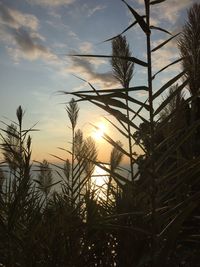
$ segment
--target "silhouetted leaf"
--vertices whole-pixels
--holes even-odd
[[[155,76],[164,70],[173,65],[177,63],[178,63],[184,59],[182,58],[180,58],[175,61],[162,68],[162,69],[157,72],[152,76],[152,81],[155,77]]]
[[[181,226],[186,219],[191,213],[199,204],[199,197],[200,193],[198,192],[192,197],[183,202],[185,202],[184,208],[173,218],[171,219],[169,223],[165,228],[160,234],[160,238],[161,238],[166,241],[163,242],[164,246],[162,246],[161,252],[160,252],[155,265],[156,267],[165,266],[169,266],[167,261],[163,262],[163,259],[168,259],[169,261],[169,256],[171,252],[175,246],[175,243],[179,234]]]
[[[118,127],[116,127],[118,126],[107,118],[105,117],[104,116],[105,120],[106,120],[114,127],[126,138],[128,138],[128,134],[127,134]]]
[[[184,87],[188,84],[189,80],[187,78],[187,80],[183,82],[184,83],[179,86],[178,87],[171,95],[170,93],[170,96],[165,99],[157,109],[154,113],[154,116],[158,114],[176,95],[181,92]]]
[[[173,144],[169,146],[169,147],[160,157],[156,165],[156,171],[158,171],[169,156],[173,154],[178,148],[188,140],[200,125],[200,121],[196,121],[192,126],[188,127],[187,131],[176,141],[174,140]]]
[[[89,90],[80,91],[76,91],[76,93],[89,93],[93,94],[93,93],[97,94],[98,92],[98,94],[103,93],[117,93],[122,92],[120,93],[125,93],[127,90],[126,88],[117,88],[113,89],[107,89],[97,90],[96,88],[95,92],[93,89],[93,91]],[[138,86],[134,87],[129,87],[128,90],[128,92],[137,91],[148,91],[148,87],[146,86]],[[71,94],[71,92],[60,91],[65,94]]]
[[[145,106],[141,106],[138,110],[134,115],[131,120],[133,121],[136,117],[138,113],[139,114],[141,112],[144,107]],[[145,105],[148,101],[148,98],[144,103]]]
[[[148,65],[147,63],[138,59],[134,57],[129,57],[117,56],[101,55],[91,55],[87,54],[89,55],[74,54],[69,56],[85,57],[103,58],[114,58],[112,57],[116,58],[123,59],[127,61],[130,61],[142,66],[147,67]]]
[[[134,128],[138,130],[139,129],[138,126],[131,121],[127,119],[127,118],[124,114],[117,110],[109,107],[110,106],[105,106],[99,103],[94,102],[90,100],[93,103],[106,111],[110,114],[114,116],[117,120],[122,121],[128,124]]]
[[[122,147],[117,144],[118,143],[114,141],[111,137],[104,133],[103,138],[110,144],[114,147],[115,147],[120,151],[124,154],[122,155],[125,155],[129,157],[130,157],[130,154],[123,149]]]
[[[135,25],[137,24],[137,21],[134,22],[130,25],[123,31],[119,34],[115,36],[105,40],[104,42],[106,42],[111,41],[115,39],[126,32],[127,31]]]
[[[130,25],[123,31],[119,34],[115,36],[104,41],[105,42],[111,41],[115,39],[126,32],[127,31],[131,28],[138,23],[137,19],[135,22],[131,23],[131,25]],[[140,17],[144,18],[147,16],[142,16]]]
[[[170,35],[172,35],[170,32],[165,29],[164,29],[160,27],[155,26],[151,25],[153,26],[150,26],[150,29],[158,30],[166,33]]]
[[[144,107],[147,110],[149,110],[149,105],[138,100],[128,95],[127,97],[127,95],[120,92],[115,92],[111,94],[107,94],[104,96],[108,98],[112,97],[116,97],[121,99],[125,99],[131,102],[139,105]]]
[[[168,88],[172,85],[178,80],[182,77],[183,77],[183,76],[186,72],[185,70],[183,71],[169,81],[164,85],[154,94],[153,95],[153,100],[156,98]]]
[[[114,93],[119,92],[124,92],[129,91],[127,92],[136,91],[148,91],[148,87],[146,86],[137,86],[135,87],[124,88],[108,89],[100,90],[98,91],[103,93],[108,92],[116,92]]]
[[[161,3],[167,1],[165,0],[155,0],[151,2],[150,1],[150,5],[153,5]]]
[[[162,177],[161,178],[159,182],[160,185],[166,182],[171,183],[171,185],[169,189],[163,194],[159,197],[159,200],[164,202],[172,196],[173,196],[174,192],[178,192],[181,186],[185,183],[185,184],[190,183],[190,187],[191,186],[199,181],[199,180],[195,179],[195,176],[197,176],[200,170],[199,165],[199,159],[194,159],[196,160],[188,160],[190,161],[185,163],[187,164],[182,164],[178,169],[177,166],[173,166],[174,168],[173,170]],[[160,218],[163,220],[166,218],[166,214],[162,214],[164,215]],[[181,177],[181,179],[177,179],[177,177]],[[180,206],[179,204],[178,210],[180,210]],[[169,215],[169,213],[171,214],[170,210],[167,214]],[[176,183],[174,183],[175,178],[176,179]]]
[[[112,97],[108,98],[106,97],[108,96],[106,96],[101,99],[104,100],[100,102],[105,103],[107,103],[109,105],[123,109],[125,109],[126,111],[127,107],[126,104],[116,99],[110,98]],[[130,111],[132,111],[132,109],[130,108],[127,109]],[[99,97],[98,100],[99,102]]]
[[[116,97],[129,100],[130,102],[134,103],[143,107],[147,110],[149,110],[149,105],[140,101],[136,99],[119,92],[115,92],[110,94],[100,95],[97,96],[87,95],[80,93],[74,92],[76,93],[69,93],[76,96],[82,98],[82,100],[76,100],[79,101],[92,100],[99,101],[104,103],[109,104],[109,100],[110,101],[110,105],[113,105],[111,104],[114,99],[111,99],[115,97]],[[123,106],[120,103],[121,107]]]
[[[170,38],[159,45],[150,51],[153,52],[154,52],[162,47],[170,41],[179,35],[181,33],[179,33],[175,35]]]
[[[125,184],[130,184],[128,185],[132,186],[132,184],[128,179],[116,172],[112,172],[109,168],[105,167],[106,164],[101,162],[94,162],[95,164],[96,165],[105,171],[109,174],[113,176],[112,177],[118,185],[120,187],[122,187],[122,183]],[[123,183],[118,182],[120,181]]]
[[[126,104],[116,99],[113,99],[112,96],[108,95],[94,96],[88,96],[87,94],[86,98],[89,99],[91,99],[95,101],[96,101],[112,106],[127,110],[127,107]],[[129,111],[132,111],[132,109],[130,108],[128,108]],[[83,99],[79,100],[77,100],[77,102],[79,101],[83,101]]]
[[[124,2],[134,16],[140,26],[145,33],[150,33],[150,30],[148,26],[144,20],[143,17],[138,14],[131,6],[127,4],[125,0],[122,0],[122,2]]]

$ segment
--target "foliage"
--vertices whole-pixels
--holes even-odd
[[[51,168],[49,167],[49,163],[45,160],[44,159],[42,163],[40,163],[40,168],[38,176],[36,182],[37,182],[39,186],[38,188],[44,193],[46,198],[49,194],[52,188],[53,181],[53,177]]]
[[[134,8],[124,1],[122,1],[136,20],[120,34],[106,41],[112,41],[113,49],[112,55],[82,55],[86,57],[102,57],[111,59],[114,74],[123,87],[106,90],[97,90],[89,83],[91,90],[70,93],[82,101],[88,101],[114,116],[113,120],[108,120],[113,128],[122,135],[122,140],[127,140],[128,147],[120,142],[105,134],[104,139],[113,146],[109,163],[98,162],[95,142],[90,138],[85,138],[83,132],[77,129],[79,110],[77,100],[72,98],[66,108],[72,131],[71,149],[60,148],[68,155],[63,159],[54,155],[54,158],[61,160],[63,165],[53,163],[54,173],[46,160],[40,164],[39,174],[32,171],[31,152],[31,139],[29,134],[33,129],[23,129],[23,112],[21,105],[17,110],[17,122],[9,125],[5,124],[6,129],[1,129],[1,147],[3,158],[0,171],[0,265],[8,267],[24,266],[70,266],[121,266],[183,267],[199,265],[199,240],[200,168],[200,114],[198,88],[199,73],[198,68],[200,41],[198,32],[200,4],[196,4],[188,11],[188,20],[178,40],[181,57],[153,74],[152,53],[155,53],[176,36],[172,36],[157,46],[152,48],[151,31],[161,31],[168,35],[169,31],[150,24],[151,8],[165,0],[144,1],[145,16],[141,16]],[[144,34],[147,50],[146,62],[132,56],[126,38],[121,35],[136,25],[140,26]],[[157,90],[153,89],[155,80],[162,71],[179,62],[183,62],[180,72]],[[105,189],[97,199],[98,188],[92,185],[92,177],[95,166],[100,167],[109,174]],[[147,70],[146,85],[129,87],[134,63]],[[149,95],[144,103],[137,99],[134,92],[145,91]],[[128,158],[129,167],[127,171],[121,166],[122,158]],[[187,86],[192,94],[186,100],[182,92]],[[155,104],[162,95],[166,95],[157,108]],[[138,147],[143,151],[138,157],[135,152]],[[59,188],[50,194],[50,191],[55,184]],[[132,167],[138,165],[138,172]],[[196,60],[195,64],[191,64],[191,59]],[[45,199],[41,193],[43,189]]]
[[[110,169],[101,166],[108,171],[115,181],[120,190],[113,207],[115,210],[116,236],[117,266],[162,266],[195,265],[193,256],[188,254],[188,246],[192,245],[197,250],[198,229],[199,181],[199,113],[198,84],[199,76],[198,65],[200,47],[199,34],[199,5],[195,3],[188,13],[188,20],[178,40],[181,57],[153,74],[152,55],[180,34],[173,35],[168,31],[150,24],[151,8],[165,1],[144,1],[145,16],[141,16],[133,7],[123,0],[126,6],[135,19],[122,33],[107,40],[112,41],[113,55],[73,55],[81,57],[110,58],[115,76],[124,88],[104,90],[97,90],[89,83],[92,90],[70,93],[84,101],[89,101],[114,116],[114,122],[110,122],[117,131],[129,140],[129,150],[120,147],[120,151],[131,159],[130,163],[131,181],[123,174],[115,173]],[[144,34],[147,47],[146,62],[132,56],[127,45],[126,38],[122,36],[125,32],[134,27],[138,23]],[[162,71],[180,62],[184,62],[182,71],[157,90],[153,90],[154,86],[154,80]],[[146,86],[129,87],[129,82],[132,77],[132,71],[128,72],[134,64],[147,69]],[[172,36],[162,43],[152,48],[151,31],[161,31]],[[144,90],[148,92],[148,98],[144,103],[135,98],[134,92],[139,90]],[[143,155],[133,159],[133,154],[130,149],[136,149],[136,145],[142,149]],[[181,93],[188,85],[192,96],[185,100]],[[170,88],[170,92],[157,108],[155,102]],[[117,142],[107,135],[106,140],[114,147],[118,147]],[[135,173],[132,168],[134,163],[138,164],[139,172]],[[191,226],[190,231],[187,225]]]
[[[200,28],[199,22],[200,18],[200,8],[199,4],[194,4],[191,8],[188,13],[188,20],[183,28],[183,30],[179,39],[178,45],[180,50],[181,55],[184,59],[183,60],[183,67],[186,71],[185,77],[190,78],[189,85],[189,89],[192,95],[194,96],[199,94],[200,82],[199,83],[200,67],[200,52],[199,48]]]

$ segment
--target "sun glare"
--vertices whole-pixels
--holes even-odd
[[[92,135],[93,137],[96,141],[100,141],[103,137],[106,131],[106,127],[105,123],[102,122],[98,124],[95,129]]]
[[[108,175],[108,174],[105,170],[98,166],[95,166],[94,173],[93,171],[92,177],[92,181],[93,189],[95,189],[97,194],[103,198],[104,198],[106,189],[107,189]]]
[[[96,165],[92,176],[92,181],[95,185],[100,187],[104,185],[107,179],[108,173],[104,170],[101,168],[97,166]]]

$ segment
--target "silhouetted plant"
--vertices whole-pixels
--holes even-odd
[[[190,266],[195,267],[199,265],[199,241],[200,165],[199,132],[200,122],[198,96],[198,80],[200,76],[198,69],[198,53],[200,46],[198,27],[199,4],[194,5],[188,13],[189,17],[179,41],[182,57],[155,73],[152,73],[152,54],[174,38],[168,31],[150,24],[150,11],[154,6],[166,0],[144,0],[145,16],[141,15],[127,3],[123,1],[136,20],[124,30],[123,34],[138,23],[144,33],[147,50],[147,62],[131,56],[125,37],[116,36],[106,41],[112,41],[116,50],[111,56],[99,55],[84,55],[95,57],[108,57],[113,62],[115,73],[123,88],[117,88],[106,90],[97,90],[89,83],[92,90],[71,93],[75,96],[93,103],[114,116],[115,121],[110,121],[111,125],[129,142],[131,134],[131,146],[134,150],[138,145],[144,152],[136,159],[130,149],[126,150],[119,141],[115,141],[106,133],[104,137],[113,147],[108,164],[97,161],[97,152],[94,141],[90,138],[85,138],[80,130],[76,131],[79,110],[76,100],[72,99],[66,108],[72,127],[72,139],[71,150],[61,148],[70,154],[69,160],[63,159],[64,167],[57,166],[57,173],[62,180],[59,190],[52,193],[44,210],[44,201],[31,172],[31,139],[29,134],[32,129],[23,129],[23,120],[24,112],[21,106],[17,109],[17,122],[10,125],[5,124],[6,129],[1,129],[1,149],[4,156],[0,171],[0,265],[9,267],[20,266],[52,267],[57,266],[140,266],[165,267]],[[96,189],[91,187],[91,178],[95,165],[106,171],[110,177],[107,184],[106,197],[96,198]],[[153,81],[163,70],[183,60],[183,70],[157,90],[153,90]],[[147,69],[147,86],[139,86],[129,87],[129,82],[132,76],[133,63]],[[39,181],[47,197],[53,184],[48,163],[44,161],[41,165],[41,175]],[[151,34],[153,30],[165,32],[170,35],[169,39],[152,49]],[[123,172],[118,170],[123,156],[131,158],[129,170]],[[142,102],[135,97],[134,92],[143,90],[148,93],[147,101]],[[192,96],[186,99],[182,98],[182,90],[189,85]],[[169,89],[169,93],[157,107],[154,102]],[[134,172],[132,164],[136,162],[140,170]],[[49,187],[43,182],[48,172]],[[191,64],[191,59],[195,60],[195,65]],[[131,172],[132,181],[127,175]]]
[[[200,35],[200,27],[199,23],[200,15],[200,4],[194,4],[188,12],[188,19],[183,28],[183,30],[179,38],[178,45],[180,53],[183,58],[182,65],[185,71],[185,79],[189,80],[188,84],[188,88],[192,97],[191,106],[192,106],[190,119],[192,125],[197,119],[199,107],[199,102],[200,83],[199,79],[200,75],[200,47],[199,43]],[[195,133],[191,135],[190,146],[190,155],[195,149],[195,140],[199,139]]]
[[[125,36],[123,36],[119,35],[119,36],[112,40],[112,54],[113,56],[111,60],[114,76],[126,90],[126,100],[125,98],[127,109],[127,119],[130,120],[129,109],[129,102],[128,98],[129,92],[129,85],[133,75],[134,62],[131,62],[118,57],[123,57],[128,58],[126,57],[131,57],[131,53]],[[127,128],[128,126],[128,134],[129,150],[130,164],[132,179],[133,181],[133,165],[134,159],[133,161],[132,144],[132,138],[131,127],[129,123],[128,122]]]
[[[117,189],[118,187],[115,183],[115,186],[116,188],[113,187],[112,181],[114,174],[119,166],[123,158],[123,153],[117,147],[113,147],[113,148],[110,155],[110,172],[108,181],[107,186],[107,203],[109,200],[111,195],[114,201],[115,197],[116,196],[113,196],[112,192],[116,192],[114,193],[117,194],[119,193]],[[117,145],[120,147],[122,147],[122,143],[119,141],[118,140]]]
[[[52,171],[50,167],[48,162],[45,160],[43,160],[42,164],[41,162],[39,168],[39,172],[36,182],[37,180],[38,186],[39,184],[38,188],[44,193],[46,201],[47,203],[47,199],[50,192],[52,188],[53,182],[54,182],[53,179]]]
[[[36,209],[40,209],[39,200],[36,192],[32,183],[30,169],[31,171],[31,139],[29,134],[32,130],[31,128],[27,130],[23,128],[23,120],[24,112],[20,105],[16,113],[18,122],[9,126],[6,124],[7,129],[2,131],[5,134],[1,134],[1,147],[4,157],[4,164],[7,169],[5,170],[6,175],[2,185],[1,195],[0,216],[1,220],[0,233],[1,238],[0,253],[0,262],[5,266],[14,266],[18,263],[22,265],[27,255],[24,248],[23,252],[21,248],[29,245],[26,241],[27,235],[29,235],[30,225],[34,226],[35,214]],[[19,239],[21,244],[19,246]]]
[[[135,131],[133,139],[142,150],[144,154],[140,160],[142,168],[135,175],[132,168],[133,160],[130,166],[133,184],[123,174],[115,173],[114,179],[118,185],[121,185],[122,195],[120,196],[118,211],[123,210],[119,207],[124,206],[126,213],[116,228],[118,233],[125,225],[131,237],[127,242],[126,252],[122,251],[123,256],[117,265],[122,266],[122,258],[127,259],[125,266],[176,266],[176,259],[177,255],[174,251],[179,247],[184,226],[198,205],[199,201],[193,202],[198,199],[199,194],[198,190],[192,193],[191,188],[200,181],[195,174],[199,171],[196,167],[199,163],[199,158],[184,157],[180,152],[183,146],[189,141],[200,125],[199,119],[190,118],[191,124],[183,123],[180,127],[176,127],[170,132],[164,132],[167,126],[172,128],[172,122],[178,121],[178,110],[166,113],[172,99],[180,99],[181,92],[187,85],[191,87],[192,77],[199,80],[198,63],[191,65],[191,60],[198,60],[200,48],[198,29],[198,15],[199,5],[195,4],[189,12],[189,22],[185,27],[179,41],[183,57],[179,58],[155,73],[153,73],[152,56],[166,44],[178,35],[173,35],[167,30],[150,24],[151,8],[165,0],[152,1],[144,0],[145,15],[141,16],[133,7],[123,0],[125,4],[135,19],[122,33],[107,40],[112,41],[117,51],[111,55],[73,55],[75,56],[103,58],[110,58],[114,65],[115,75],[125,88],[104,90],[97,90],[89,83],[92,90],[73,92],[71,94],[84,100],[93,103],[115,117],[115,122],[110,122],[123,136],[130,140],[130,134]],[[121,35],[136,25],[137,23],[144,33],[146,45],[146,62],[134,57],[120,44],[126,40]],[[127,94],[124,66],[128,69],[133,63],[147,69],[147,86],[140,86],[130,87]],[[153,90],[155,78],[166,69],[180,61],[184,62],[182,71],[157,90]],[[152,31],[160,31],[170,35],[168,39],[152,49],[151,35]],[[155,104],[158,98],[183,77],[185,78],[157,108]],[[140,90],[147,91],[148,97],[146,101],[142,102],[135,98],[134,92]],[[192,97],[187,100],[183,100],[181,106],[186,107],[193,106]],[[116,148],[118,144],[110,137],[105,134],[105,139]],[[194,51],[189,53],[188,46],[192,43]],[[124,155],[131,156],[125,149],[120,148]],[[165,116],[161,121],[158,116],[165,111]],[[194,179],[192,182],[190,177],[191,165]],[[107,167],[98,163],[102,168],[111,173]],[[123,240],[121,233],[116,242]],[[137,215],[138,211],[142,213],[139,221]],[[116,213],[115,220],[119,219],[121,215]],[[192,37],[187,42],[187,38],[191,33]],[[199,85],[197,81],[192,89]],[[185,250],[178,249],[184,255]],[[200,88],[195,88],[195,95]],[[121,250],[126,244],[122,242]],[[120,256],[120,250],[117,250],[118,256]],[[139,109],[134,110],[137,104]],[[130,126],[128,130],[124,125]],[[180,189],[182,197],[178,194]],[[189,76],[188,70],[192,71]],[[127,101],[125,106],[123,100]],[[147,111],[141,113],[142,109]],[[197,53],[194,57],[193,52]],[[192,72],[194,66],[196,69]],[[194,153],[194,145],[192,149]]]
[[[180,52],[180,53],[183,58],[183,62],[182,60],[184,70],[186,71],[185,75],[186,79],[189,78],[189,82],[188,87],[190,91],[193,96],[199,96],[200,84],[199,78],[200,74],[200,54],[199,45],[200,27],[199,23],[200,17],[200,5],[196,3],[192,6],[188,12],[188,19],[185,24],[179,38],[178,45]]]

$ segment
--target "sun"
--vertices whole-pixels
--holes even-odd
[[[92,134],[92,136],[96,141],[100,141],[103,137],[106,131],[106,127],[105,123],[101,122],[97,125],[96,125],[95,129]]]

